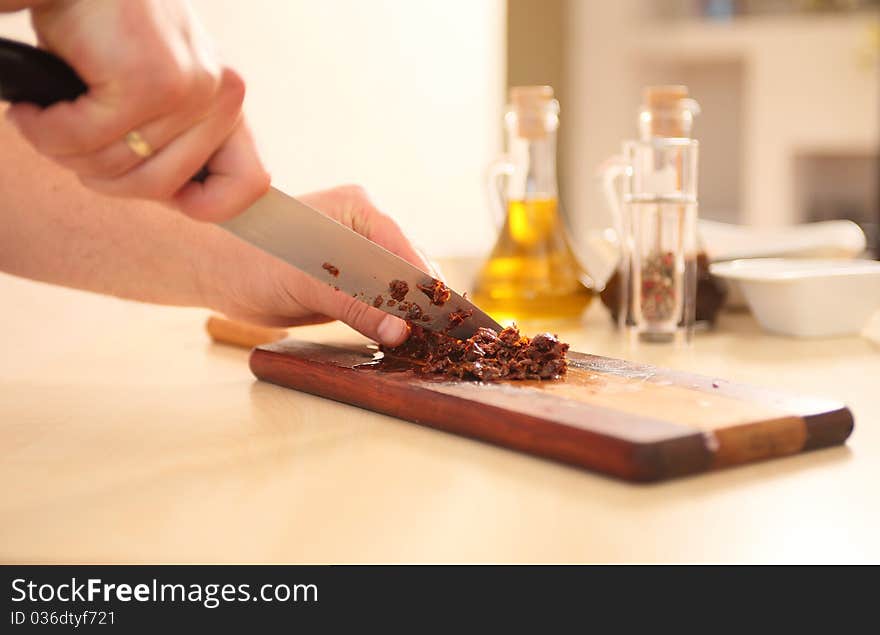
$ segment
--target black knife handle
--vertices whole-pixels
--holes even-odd
[[[58,57],[46,51],[18,42],[0,38],[0,99],[12,102],[32,102],[44,108],[58,101],[71,101],[88,91],[88,87],[68,64]]]
[[[89,89],[73,68],[56,55],[20,42],[0,38],[0,99],[14,103],[21,102],[30,102],[45,108],[59,101],[73,101]],[[191,180],[203,183],[209,174],[205,166]]]

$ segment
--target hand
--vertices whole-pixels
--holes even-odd
[[[271,326],[302,325],[341,319],[374,340],[393,346],[402,342],[408,333],[404,322],[335,290],[245,242],[212,223],[197,222],[159,204],[143,200],[107,198],[81,186],[70,173],[35,152],[11,127],[0,120],[0,243],[0,270],[11,274],[135,300],[169,305],[206,307],[244,321]],[[393,220],[377,210],[360,187],[348,186],[301,196],[302,200],[438,278],[442,277],[413,247]]]
[[[400,345],[408,336],[408,328],[403,320],[378,310],[322,283],[218,229],[215,236],[222,244],[207,245],[206,250],[214,255],[216,261],[201,272],[202,287],[208,291],[205,304],[233,318],[268,326],[294,326],[340,320],[372,339],[389,346]],[[392,219],[375,208],[362,188],[355,186],[343,186],[329,190],[302,195],[298,199],[344,224],[435,277],[441,276],[412,245]]]
[[[32,7],[32,22],[41,45],[63,58],[78,72],[90,90],[74,102],[61,102],[43,110],[31,104],[18,104],[9,109],[7,116],[39,151],[75,172],[84,185],[105,194],[163,201],[200,220],[221,220],[234,216],[267,190],[270,178],[262,166],[241,112],[245,89],[243,80],[231,69],[220,67],[199,25],[186,4],[172,0],[47,0]],[[135,153],[124,138],[134,130],[151,146],[153,154],[145,158]],[[206,164],[211,175],[203,184],[188,181]]]

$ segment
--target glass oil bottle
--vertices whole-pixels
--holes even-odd
[[[504,119],[508,153],[490,166],[488,187],[490,200],[500,231],[490,255],[478,273],[474,286],[473,301],[504,325],[511,322],[526,323],[577,319],[592,300],[591,282],[572,250],[559,208],[556,172],[556,141],[559,107],[550,86],[526,86],[511,88],[509,105]]]

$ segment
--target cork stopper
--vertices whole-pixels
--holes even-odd
[[[516,86],[511,88],[509,92],[511,105],[516,114],[517,119],[517,135],[524,138],[533,139],[542,138],[548,135],[547,114],[555,116],[558,112],[558,105],[554,98],[554,92],[552,86],[540,85],[538,86]],[[547,111],[552,108],[551,113]]]
[[[691,101],[689,97],[688,88],[683,85],[663,85],[659,86],[648,86],[643,89],[643,112],[648,114],[645,118],[648,128],[648,136],[665,137],[684,137],[689,136],[692,122],[692,115],[683,112]]]
[[[654,109],[669,109],[676,108],[678,104],[682,99],[686,99],[689,95],[687,86],[682,85],[663,85],[659,86],[648,86],[643,89],[643,102],[645,106]]]

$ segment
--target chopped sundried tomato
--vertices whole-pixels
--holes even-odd
[[[442,281],[432,278],[431,284],[427,285],[417,284],[417,288],[423,292],[431,301],[431,303],[437,306],[441,306],[447,302],[451,296],[451,291]]]
[[[387,356],[411,362],[416,371],[422,373],[437,373],[459,378],[492,381],[503,379],[557,379],[566,373],[566,354],[570,345],[559,341],[557,337],[548,333],[540,334],[531,339],[521,335],[515,326],[505,328],[500,333],[488,328],[480,328],[474,336],[463,341],[441,332],[427,330],[422,326],[410,323],[411,334],[408,340],[397,348],[381,348]]]
[[[389,289],[391,297],[398,302],[404,299],[409,290],[407,282],[400,280],[392,280],[389,284]]]

